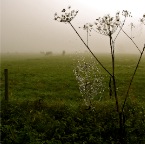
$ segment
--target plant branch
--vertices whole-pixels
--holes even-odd
[[[87,29],[87,47],[88,45],[88,27]]]
[[[70,21],[69,23],[79,37],[83,43],[87,48],[89,51],[93,56],[96,60],[107,73],[112,77],[112,75],[103,65],[94,54],[89,47],[84,41],[77,31],[71,23]]]
[[[121,29],[124,33],[133,43],[136,47],[140,53],[141,54],[142,53],[140,49],[138,47],[134,41],[123,29],[124,28]]]
[[[138,62],[135,69],[131,79],[129,85],[126,95],[122,108],[122,112],[123,112],[127,99],[129,95],[129,91],[133,80],[137,70],[139,66],[139,64],[145,49],[145,43],[144,46],[139,58]]]
[[[92,29],[99,34],[101,34],[105,36],[108,36],[102,32],[103,33],[96,31],[93,27]]]
[[[123,27],[125,23],[126,19],[126,16],[123,22],[121,27],[120,25],[120,29],[115,38],[114,39],[114,43],[117,38]]]

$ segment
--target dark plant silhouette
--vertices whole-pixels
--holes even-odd
[[[78,13],[78,10],[71,10],[71,7],[68,7],[68,9],[63,9],[62,12],[61,16],[58,16],[57,13],[55,14],[54,19],[60,22],[68,23],[73,29],[83,43],[95,59],[100,65],[108,74],[110,77],[109,87],[110,89],[110,94],[111,96],[114,95],[116,104],[116,110],[118,114],[119,119],[120,135],[120,142],[123,143],[124,141],[124,129],[125,125],[124,112],[124,108],[126,104],[127,98],[129,97],[129,93],[131,85],[137,70],[145,48],[145,44],[142,51],[139,48],[133,39],[132,34],[133,23],[132,22],[131,29],[131,36],[128,35],[123,29],[124,25],[126,21],[127,17],[132,17],[130,12],[126,10],[123,10],[121,14],[119,13],[121,12],[117,12],[115,16],[110,16],[109,14],[102,17],[97,18],[94,24],[95,25],[90,25],[89,23],[83,27],[86,31],[87,29],[87,37],[88,35],[88,30],[93,30],[98,33],[107,36],[109,39],[110,45],[110,49],[112,61],[112,71],[110,72],[102,63],[96,56],[88,45],[88,36],[87,39],[87,43],[84,41],[80,35],[71,22]],[[130,81],[122,106],[122,108],[118,99],[116,83],[115,68],[115,43],[121,31],[122,32],[132,41],[132,42],[138,50],[140,54],[138,61]],[[142,18],[140,20],[141,23],[145,25],[145,13]],[[121,15],[122,13],[123,19],[124,20],[121,20]],[[111,82],[112,84],[113,87],[111,87]]]

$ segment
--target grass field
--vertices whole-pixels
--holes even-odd
[[[9,71],[9,94],[10,100],[33,100],[37,99],[42,98],[49,101],[54,100],[60,100],[77,101],[82,98],[79,92],[79,88],[73,72],[73,70],[77,65],[77,61],[78,59],[76,55],[68,55],[64,56],[58,55],[50,56],[25,54],[25,55],[20,54],[16,55],[6,54],[8,55],[2,55],[1,62],[1,97],[5,96],[4,95],[4,75],[3,71],[6,67]],[[116,55],[116,74],[118,93],[121,96],[123,96],[127,90],[128,85],[136,65],[138,57],[137,55]],[[145,55],[141,61],[141,62],[133,82],[131,89],[130,94],[133,98],[137,98],[143,100],[145,100]],[[107,69],[111,71],[111,60],[109,55],[103,55],[99,54],[98,57],[107,68]],[[102,96],[107,100],[108,94],[108,84],[109,78],[104,70],[100,68],[101,70],[101,74],[104,78],[105,91]],[[89,55],[86,55],[88,62],[90,58]]]
[[[2,134],[0,143],[7,144],[20,144],[18,143],[27,144],[103,144],[120,144],[122,137],[120,136],[119,121],[118,115],[115,108],[115,101],[109,97],[108,86],[109,78],[104,70],[96,64],[96,66],[100,68],[101,74],[104,78],[103,82],[104,92],[97,95],[93,104],[94,108],[90,109],[84,105],[82,97],[79,91],[78,85],[72,70],[77,66],[78,56],[74,55],[64,55],[66,56],[58,55],[46,56],[38,54],[16,54],[8,54],[6,55],[2,55],[1,62],[1,74],[0,78],[1,100],[1,109],[0,113],[1,117],[1,124],[0,126]],[[124,144],[145,144],[145,57],[144,55],[139,67],[131,87],[130,94],[130,99],[128,99],[124,112],[124,131],[123,138]],[[122,99],[126,92],[132,74],[137,62],[139,55],[120,55],[116,55],[116,70],[117,90],[119,99]],[[4,69],[9,69],[9,102],[4,101]],[[111,70],[111,60],[109,55],[105,54],[99,54],[98,57],[110,72]],[[90,56],[85,54],[86,61],[90,61]],[[102,97],[102,101],[98,101],[98,97]]]

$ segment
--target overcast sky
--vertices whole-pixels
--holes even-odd
[[[1,24],[0,22],[1,30],[1,46],[2,52],[38,52],[43,51],[61,52],[64,50],[67,52],[86,51],[86,49],[71,27],[67,24],[60,23],[54,20],[54,12],[61,12],[62,8],[67,8],[70,4],[74,10],[79,10],[79,12],[75,19],[71,22],[74,26],[79,32],[85,41],[86,39],[86,32],[77,27],[82,27],[85,23],[89,22],[93,23],[97,17],[110,13],[113,17],[117,11],[127,10],[132,12],[133,18],[129,19],[125,27],[125,28],[130,36],[130,28],[129,24],[131,20],[134,22],[135,28],[133,32],[134,39],[141,49],[145,41],[145,26],[141,25],[138,20],[140,19],[145,12],[145,0],[1,0],[1,13],[0,11],[1,19]],[[109,46],[108,48],[109,41],[108,37],[92,33],[89,39],[89,43],[92,50],[98,52],[109,52]],[[130,51],[133,52],[137,52],[136,48],[135,48],[127,38],[127,37],[121,34],[116,42],[116,52],[126,52]]]

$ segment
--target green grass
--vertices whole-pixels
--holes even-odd
[[[104,86],[104,93],[99,94],[98,97],[103,96],[102,101],[97,101],[97,97],[93,103],[94,109],[92,110],[85,106],[81,95],[79,91],[78,85],[74,75],[73,70],[76,66],[78,60],[76,55],[68,55],[64,56],[58,55],[51,56],[35,55],[9,54],[7,55],[2,55],[1,64],[0,86],[1,92],[1,109],[0,113],[1,117],[1,123],[0,127],[2,132],[1,141],[4,144],[17,144],[21,143],[26,144],[85,144],[91,143],[92,144],[99,144],[119,144],[120,140],[118,117],[115,107],[115,103],[114,99],[110,99],[108,93],[108,84],[109,78],[104,70],[100,67],[101,74],[104,78],[103,84]],[[145,144],[145,88],[144,90],[145,82],[145,57],[142,58],[138,71],[135,76],[130,92],[130,96],[124,111],[125,126],[124,141],[126,143],[138,144],[136,143]],[[120,105],[127,90],[130,79],[137,62],[138,56],[136,55],[116,55],[116,69],[115,69],[119,99]],[[9,102],[4,101],[4,70],[6,67],[9,71]],[[108,54],[99,54],[98,57],[110,72],[111,70],[111,60]],[[90,61],[90,56],[85,54],[86,60]]]
[[[28,100],[35,100],[41,98],[50,101],[62,100],[67,101],[76,102],[81,99],[77,82],[73,73],[73,70],[76,66],[77,59],[76,55],[68,55],[64,56],[58,55],[53,56],[33,55],[28,54],[24,55],[20,54],[16,55],[7,54],[9,55],[2,55],[1,62],[1,77],[0,75],[1,83],[1,99],[4,95],[4,75],[3,71],[6,67],[9,71],[9,94],[10,100],[21,100],[19,101]],[[116,60],[115,64],[116,66],[115,70],[117,82],[118,94],[120,96],[124,96],[127,90],[128,85],[136,65],[139,55],[116,55]],[[145,82],[145,55],[142,60],[138,69],[131,88],[130,94],[131,96],[140,100],[145,100],[145,88],[144,90]],[[105,54],[99,54],[98,57],[111,73],[111,60],[109,55]],[[104,77],[104,81],[105,91],[103,94],[104,99],[108,99],[108,84],[109,78],[104,70],[100,68],[101,69],[101,73]],[[90,55],[86,55],[87,59],[90,60]]]
[[[73,74],[73,59],[68,56],[64,57],[60,56],[53,56],[47,57],[39,55],[39,56],[32,55],[31,57],[29,56],[20,57],[18,56],[7,57],[2,58],[2,70],[6,67],[9,71],[9,89],[10,99],[24,100],[25,99],[34,100],[40,98],[44,98],[49,100],[64,99],[76,99],[80,96],[75,78]],[[2,73],[2,96],[3,94],[3,90],[4,76]]]

